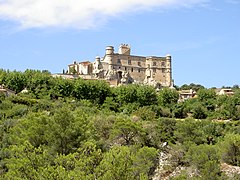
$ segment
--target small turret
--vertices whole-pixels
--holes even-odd
[[[98,56],[96,56],[95,59],[96,62],[100,62],[100,57]]]
[[[106,49],[106,55],[110,55],[114,54],[114,47],[112,46],[107,46]]]
[[[130,55],[131,48],[130,45],[126,44],[121,44],[118,51],[119,54]]]
[[[166,66],[167,68],[171,68],[171,56],[172,55],[168,54],[166,56]]]
[[[172,55],[168,54],[166,56],[166,82],[167,86],[171,87],[173,83],[172,80],[172,71],[171,60],[171,56]]]
[[[95,62],[93,63],[94,67],[93,73],[98,73],[101,68],[102,70],[102,65],[100,61],[100,57],[98,56],[95,57]]]
[[[166,57],[167,60],[171,60],[171,55],[169,54],[167,54]]]
[[[106,49],[105,60],[109,65],[109,70],[112,70],[113,68],[113,64],[112,66],[113,61],[112,63],[114,52],[114,47],[112,46],[107,46]]]

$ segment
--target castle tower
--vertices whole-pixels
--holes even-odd
[[[113,68],[113,62],[114,48],[113,46],[108,46],[106,47],[105,58],[106,60],[109,65],[109,70],[112,70]]]
[[[97,56],[95,57],[95,61],[100,62],[100,58],[101,57]]]
[[[98,70],[102,68],[101,66],[100,57],[98,56],[95,57],[94,69]]]
[[[166,57],[166,85],[170,87],[171,85],[172,87],[172,70],[171,59],[171,55],[167,54]]]
[[[106,55],[110,55],[114,54],[114,47],[112,46],[107,46],[106,49]]]
[[[119,54],[130,55],[131,48],[130,47],[128,44],[121,44],[118,51]]]

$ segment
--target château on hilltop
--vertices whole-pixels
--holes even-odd
[[[100,58],[98,55],[93,62],[86,61],[77,63],[75,60],[73,64],[69,64],[67,74],[71,75],[75,75],[75,77],[81,77],[85,79],[98,79],[107,80],[111,85],[126,84],[135,83],[146,84],[156,86],[169,87],[173,85],[172,75],[171,56],[167,54],[165,57],[147,56],[148,57],[143,56],[131,55],[131,49],[129,45],[125,44],[121,44],[117,53],[113,51],[115,50],[113,46],[107,46],[106,48],[104,57]]]

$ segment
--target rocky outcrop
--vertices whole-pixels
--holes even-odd
[[[152,180],[168,180],[172,177],[174,177],[179,175],[183,172],[185,172],[186,173],[188,177],[198,176],[199,174],[199,172],[194,168],[190,166],[191,167],[180,166],[176,166],[176,164],[172,162],[172,159],[173,157],[169,151],[170,148],[168,146],[167,150],[163,151],[159,153],[159,160],[158,165],[156,169],[152,178]],[[221,171],[230,179],[240,179],[240,167],[236,166],[233,166],[225,163],[221,163]]]
[[[239,175],[239,179],[240,177],[240,167],[236,166],[234,166],[224,163],[222,163],[221,166],[221,171],[225,173],[228,177],[231,177],[235,175]]]

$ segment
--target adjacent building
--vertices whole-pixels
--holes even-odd
[[[195,97],[196,95],[196,91],[195,91],[191,89],[189,90],[183,90],[179,91],[179,100],[177,101],[182,102],[184,101]]]
[[[221,89],[217,89],[216,91],[217,95],[228,95],[229,96],[234,94],[233,90],[230,88],[223,88]]]
[[[6,96],[15,95],[16,93],[16,92],[11,90],[7,88],[3,85],[0,85],[0,93],[4,94]]]

